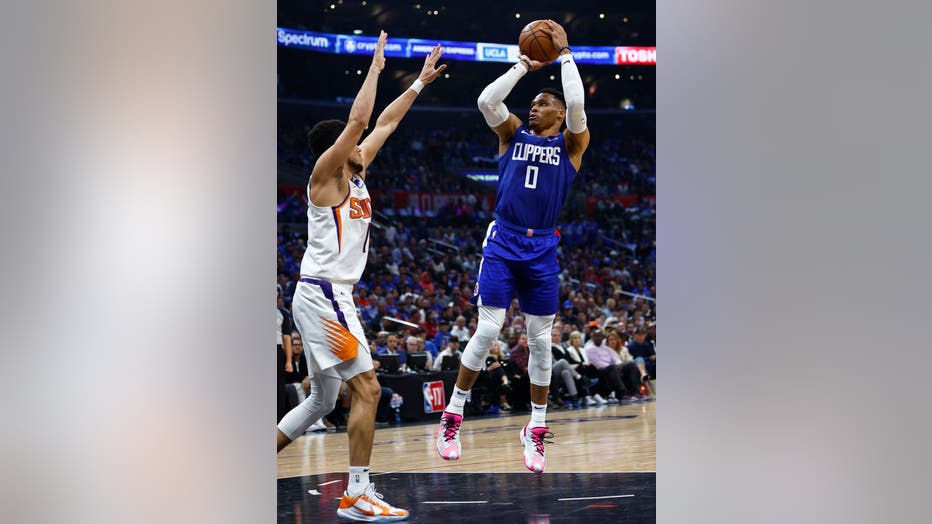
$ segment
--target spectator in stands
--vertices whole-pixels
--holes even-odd
[[[583,329],[583,334],[586,340],[587,345],[591,340],[594,332],[600,330],[601,326],[594,319],[586,323]],[[604,331],[603,336],[604,338]]]
[[[512,405],[514,410],[523,411],[527,411],[530,407],[530,391],[528,373],[529,351],[527,333],[520,333],[513,336],[516,340],[514,344],[509,350],[509,364],[508,368],[509,380],[512,385]]]
[[[646,340],[646,330],[642,327],[637,327],[634,332],[634,341],[627,345],[629,351],[636,360],[639,359],[644,363],[644,373],[647,377],[647,383],[652,378],[656,378],[656,357],[654,345]]]
[[[369,329],[373,331],[384,331],[383,322],[384,317],[391,316],[388,312],[386,299],[380,295],[375,296],[379,296],[376,308],[377,309],[369,325]],[[380,292],[382,288],[376,288],[373,294]]]
[[[592,378],[599,377],[599,370],[590,362],[583,347],[582,340],[582,334],[578,331],[574,331],[570,333],[569,342],[566,346],[566,355],[565,359],[569,361],[580,374]],[[597,403],[604,404],[605,400],[598,394],[591,396]]]
[[[405,349],[399,349],[399,341],[398,336],[394,333],[389,333],[386,337],[386,346],[383,354],[392,355],[400,355],[400,363],[402,366],[406,364],[406,359],[407,355]]]
[[[572,300],[567,299],[563,303],[562,307],[562,311],[560,315],[560,319],[563,324],[569,324],[575,322],[576,316],[574,312],[574,306]]]
[[[286,387],[292,390],[288,393],[289,399],[289,410],[305,400],[310,389],[310,383],[306,357],[303,352],[303,342],[298,331],[291,331],[292,355],[292,371],[285,373]],[[292,396],[295,398],[292,402]]]
[[[310,384],[311,378],[308,371],[306,357],[303,351],[303,342],[298,331],[292,331],[291,336],[292,343],[293,371],[286,376],[286,392],[288,399],[288,408],[289,410],[296,406],[305,400],[310,390]],[[322,419],[316,421],[307,428],[306,432],[324,431],[328,430]]]
[[[557,392],[562,384],[565,388],[568,402],[573,409],[580,408],[580,398],[587,398],[589,388],[597,384],[599,379],[585,376],[578,372],[579,365],[570,362],[566,357],[566,351],[561,342],[561,335],[562,327],[559,323],[555,323],[551,333],[552,366],[551,391]]]
[[[420,275],[419,284],[424,293],[434,292],[435,288],[434,285],[433,280],[429,272],[423,271]],[[438,272],[441,274],[444,272]]]
[[[651,344],[655,350],[656,340],[656,320],[652,320],[647,326],[646,331],[645,341]]]
[[[477,328],[477,324],[478,320],[477,317],[473,316],[469,321],[468,323],[468,327],[469,337],[472,337],[474,335]]]
[[[454,356],[458,358],[462,358],[462,352],[459,346],[459,341],[457,337],[451,335],[448,339],[447,347],[439,353],[434,363],[433,370],[438,371],[442,369],[444,359]]]
[[[423,340],[416,336],[411,335],[406,338],[406,351],[408,355],[424,353],[427,357],[427,362],[425,366],[426,369],[433,369],[434,357],[430,352],[425,351]]]
[[[489,354],[484,364],[485,366],[477,380],[482,382],[486,386],[490,406],[486,413],[495,415],[501,411],[507,412],[513,410],[506,397],[511,393],[511,385],[506,370],[508,362],[501,350],[501,345],[499,341],[494,341],[490,348]]]
[[[293,371],[291,335],[292,325],[291,313],[284,306],[281,288],[277,292],[277,331],[276,335],[277,353],[277,363],[276,367],[277,381],[277,404],[278,410],[277,417],[279,422],[288,413],[288,405],[286,384],[288,375]]]
[[[618,366],[618,370],[630,398],[628,400],[646,400],[652,397],[647,376],[642,370],[643,362],[640,366],[630,353],[617,332],[613,330],[608,330],[606,337],[606,344],[618,357],[621,363]],[[642,380],[647,388],[647,394],[642,396],[639,392]]]
[[[469,330],[466,327],[466,321],[465,316],[461,315],[456,318],[453,328],[450,331],[451,335],[455,335],[463,343],[467,342],[470,336]]]
[[[426,334],[431,328],[428,321],[423,316],[420,309],[414,309],[408,318],[407,321],[417,326],[418,327],[405,326],[405,332],[410,335]]]
[[[437,360],[436,359],[439,354],[439,351],[435,345],[432,340],[426,340],[422,337],[418,337],[418,344],[420,349],[425,351],[431,355],[433,360]]]
[[[388,331],[383,330],[378,332],[375,341],[375,354],[380,355],[385,353],[388,348],[387,343]]]
[[[590,363],[598,369],[601,389],[605,392],[610,391],[618,402],[625,398],[627,391],[618,372],[618,365],[622,362],[611,348],[603,344],[604,340],[604,333],[599,329],[593,329],[592,338],[586,345],[584,349],[586,356]]]
[[[433,341],[435,346],[438,348],[446,348],[450,337],[450,323],[448,319],[441,318],[439,324],[439,329]]]

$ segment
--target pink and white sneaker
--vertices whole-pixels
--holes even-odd
[[[537,473],[542,473],[545,465],[544,447],[544,443],[552,443],[552,441],[545,441],[544,438],[553,438],[553,434],[550,432],[548,427],[529,428],[526,424],[521,430],[519,435],[521,443],[524,447],[524,462],[526,467],[531,471]]]
[[[461,457],[462,453],[461,444],[459,438],[459,432],[463,416],[444,411],[441,417],[440,427],[436,439],[436,444],[438,452],[443,459],[448,460],[456,460]]]

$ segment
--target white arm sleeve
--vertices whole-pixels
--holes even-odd
[[[584,87],[579,73],[571,54],[560,55],[561,67],[561,78],[564,95],[566,101],[567,111],[565,122],[569,131],[574,134],[581,133],[587,129],[586,116],[584,110]]]
[[[478,99],[478,106],[488,125],[493,128],[503,123],[508,119],[509,113],[503,101],[514,87],[519,79],[527,73],[528,69],[519,63],[512,66],[507,72],[496,79],[483,90]]]

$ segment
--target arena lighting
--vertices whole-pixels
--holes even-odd
[[[519,55],[517,44],[510,44],[479,42],[442,41],[408,38],[388,38],[385,49],[385,57],[420,58],[430,53],[435,44],[440,43],[444,48],[444,60],[453,60],[487,62],[517,62]],[[371,56],[377,41],[377,37],[349,34],[332,34],[277,27],[277,42],[279,46],[336,54]],[[573,45],[574,61],[581,64],[604,65],[633,65],[656,66],[656,48],[645,46],[593,46]]]

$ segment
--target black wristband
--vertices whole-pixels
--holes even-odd
[[[570,50],[571,53],[572,52],[571,48],[568,46],[561,46],[558,50],[558,54],[562,54],[563,49]]]

